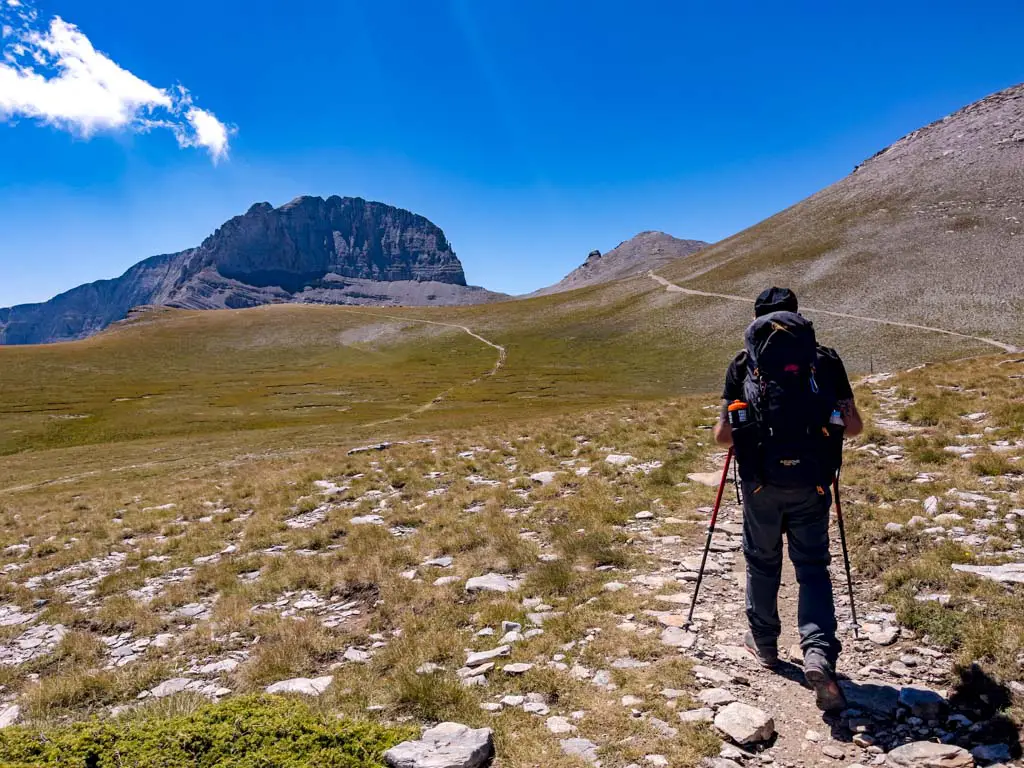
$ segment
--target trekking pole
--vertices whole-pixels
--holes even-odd
[[[833,485],[839,532],[846,573],[853,626],[854,638],[858,639],[859,624],[855,607],[851,568],[846,539],[844,522],[842,514],[839,484],[839,473],[837,470]]]
[[[733,465],[733,483],[735,488],[736,502],[739,506],[742,502],[738,472],[738,463],[734,462]]]
[[[689,627],[691,623],[711,543],[716,521],[728,475],[729,465],[733,456],[733,447],[729,446],[714,506],[709,524],[706,542],[690,607],[686,622],[684,626]]]

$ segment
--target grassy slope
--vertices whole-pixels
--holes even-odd
[[[718,390],[726,364],[736,350],[750,310],[741,303],[668,293],[647,277],[547,297],[485,306],[429,309],[378,309],[280,305],[247,310],[207,312],[158,311],[82,342],[34,347],[0,347],[0,489],[115,468],[122,473],[160,473],[163,466],[226,462],[248,453],[314,450],[318,446],[422,435],[452,428],[597,408],[625,401],[657,399],[684,393]],[[851,371],[898,368],[929,360],[962,357],[984,351],[981,345],[926,333],[827,317],[819,323],[819,337],[839,348]],[[496,351],[457,329],[419,323],[416,319],[465,325],[508,349],[506,365],[492,377],[480,378],[494,366]],[[444,392],[444,399],[411,418],[403,418]]]
[[[36,727],[14,738],[23,739],[66,719],[134,700],[137,693],[180,671],[180,659],[215,659],[231,649],[250,653],[242,665],[221,681],[243,693],[288,676],[322,674],[351,645],[369,646],[372,634],[389,640],[368,665],[343,665],[318,706],[363,720],[368,705],[384,708],[372,716],[386,723],[411,715],[416,722],[449,719],[495,727],[499,753],[507,766],[572,766],[540,719],[513,709],[493,718],[478,708],[506,693],[544,692],[562,711],[585,710],[579,733],[607,745],[602,757],[621,765],[656,752],[685,767],[718,746],[707,728],[687,727],[668,739],[619,704],[618,695],[639,695],[653,714],[671,723],[675,714],[653,693],[664,687],[694,690],[687,663],[652,637],[621,633],[616,627],[627,614],[643,618],[643,605],[629,590],[607,593],[602,584],[657,566],[634,542],[633,515],[644,508],[657,510],[659,534],[699,538],[700,526],[667,521],[667,515],[699,521],[695,507],[709,503],[714,490],[679,482],[713,453],[704,428],[714,417],[714,395],[705,395],[601,409],[586,415],[519,417],[506,424],[440,430],[435,444],[398,446],[384,453],[349,456],[337,445],[303,453],[267,453],[236,458],[228,466],[201,462],[120,473],[115,483],[102,475],[79,477],[63,485],[4,494],[0,547],[28,541],[31,551],[0,556],[22,568],[4,585],[2,601],[29,607],[40,595],[50,600],[40,620],[63,622],[74,631],[56,651],[20,669],[0,669]],[[993,430],[986,439],[1016,439],[1021,433],[1019,364],[990,358],[917,370],[885,383],[913,399],[905,417],[929,429],[898,466],[851,449],[844,482],[858,583],[878,579],[908,625],[957,651],[960,662],[976,661],[1011,677],[1022,646],[1019,594],[948,570],[949,561],[968,561],[974,556],[955,547],[931,548],[927,538],[885,532],[884,523],[916,512],[902,500],[957,488],[999,493],[1001,513],[1020,501],[1013,480],[992,477],[985,461],[965,462],[933,451],[970,425],[961,416],[987,410]],[[525,620],[520,602],[494,593],[467,598],[459,587],[431,587],[436,575],[473,576],[492,570],[521,573],[526,580],[525,592],[571,612],[544,625],[545,635],[516,644],[511,661],[543,660],[597,627],[596,639],[569,652],[567,661],[595,668],[625,654],[652,663],[648,669],[614,670],[619,691],[612,695],[540,665],[521,678],[496,677],[486,689],[463,689],[450,673],[464,661],[463,648],[488,649],[495,639],[475,637],[478,627]],[[164,653],[153,649],[125,669],[90,673],[105,661],[97,636],[126,631],[144,637],[179,624],[167,616],[176,606],[217,597],[211,622],[197,622]],[[52,584],[31,592],[20,586],[27,578],[113,551],[127,551],[129,560],[97,585],[100,608],[70,604]],[[308,594],[359,600],[362,618],[331,631],[254,609],[285,595]],[[128,589],[222,549],[232,541],[238,553],[197,569],[147,606],[123,596]],[[289,530],[282,521],[324,501],[313,481],[322,477],[351,487],[333,500],[357,506],[331,510],[323,524],[309,530]],[[394,538],[385,528],[349,525],[349,517],[376,510],[371,489],[394,495],[384,511],[389,523],[417,528],[412,537]],[[623,473],[602,461],[611,449],[665,464],[649,475]],[[524,482],[530,472],[563,467],[564,460],[594,468],[586,479],[566,472],[548,487]],[[144,717],[182,716],[201,725],[187,699],[140,713]],[[935,589],[953,594],[951,607],[919,606],[912,595]],[[445,553],[455,557],[451,570],[423,569],[419,563]],[[450,672],[426,680],[414,670],[427,660],[442,664]],[[922,487],[909,482],[921,470],[944,472],[935,483]],[[879,408],[869,386],[858,392],[869,415]],[[853,447],[892,440],[871,429]],[[398,573],[418,566],[423,582],[409,582]],[[939,395],[936,384],[955,384],[967,391]],[[469,478],[481,475],[501,482],[493,487],[477,485]],[[262,569],[259,580],[245,583],[237,574]],[[541,552],[560,556],[554,564],[537,560]],[[229,510],[210,519],[211,504]]]

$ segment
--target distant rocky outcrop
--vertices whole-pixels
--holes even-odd
[[[196,309],[238,308],[285,302],[391,305],[455,305],[493,301],[504,296],[467,285],[463,268],[441,229],[422,216],[385,204],[356,198],[332,196],[327,199],[305,196],[277,208],[261,202],[222,225],[197,248],[145,259],[117,278],[82,285],[43,303],[0,309],[0,344],[26,344],[84,338],[127,316],[130,310],[143,304]]]
[[[653,269],[695,253],[708,245],[705,241],[680,239],[662,232],[645,231],[624,242],[604,255],[598,250],[591,251],[584,263],[556,284],[540,290],[532,295],[543,295],[571,290],[627,277]]]

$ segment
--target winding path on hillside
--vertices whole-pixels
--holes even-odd
[[[945,329],[910,323],[883,319],[803,306],[801,311],[859,320],[879,324],[925,331],[971,340],[993,346],[1007,352],[1014,353],[1020,351],[1016,346],[985,337],[971,335]],[[650,270],[648,276],[665,287],[668,292],[708,297],[740,302],[750,305],[751,298],[734,295],[697,290],[683,287],[666,279]]]
[[[478,334],[466,326],[459,324],[428,320],[407,316],[386,314],[364,309],[343,308],[347,311],[371,317],[379,317],[397,321],[421,323],[460,330],[471,337],[496,350],[498,354],[495,362],[490,370],[468,381],[454,385],[443,391],[428,402],[413,409],[402,415],[362,425],[362,427],[374,426],[410,418],[431,409],[443,401],[456,389],[475,385],[484,379],[492,377],[504,367],[507,357],[506,347],[495,343]]]

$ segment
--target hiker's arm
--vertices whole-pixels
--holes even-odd
[[[855,403],[853,397],[841,400],[837,404],[842,415],[845,426],[845,435],[852,437],[859,435],[863,430],[863,422]]]
[[[728,420],[728,402],[724,399],[718,423],[714,427],[713,434],[714,440],[719,444],[725,446],[731,446],[733,441],[732,438],[732,430],[731,425]]]

